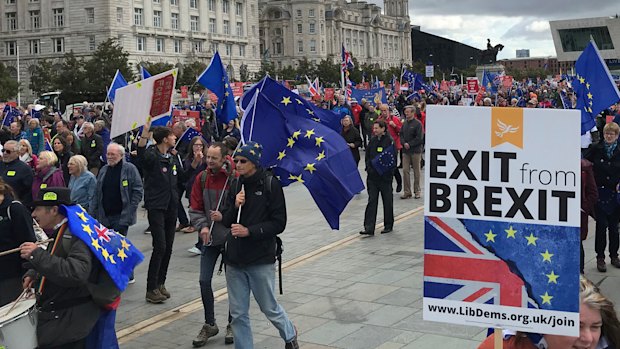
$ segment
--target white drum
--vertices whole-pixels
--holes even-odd
[[[8,304],[0,309],[0,348],[7,349],[33,349],[37,347],[36,331],[37,321],[37,313],[35,307],[35,299],[26,299],[19,301],[17,305],[7,314],[13,303]]]

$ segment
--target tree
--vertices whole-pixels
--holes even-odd
[[[30,83],[29,88],[37,94],[39,94],[57,89],[59,72],[54,66],[50,60],[44,59],[38,61],[37,64],[33,69]]]
[[[143,62],[142,65],[151,75],[156,75],[165,72],[169,70],[174,69],[174,65],[170,63],[160,62]]]
[[[206,68],[206,64],[200,61],[194,61],[190,63],[183,66],[179,75],[177,82],[177,86],[192,86],[191,92],[199,92],[202,88],[199,84],[195,83],[198,77]]]
[[[63,92],[64,98],[67,104],[74,103],[85,100],[98,100],[100,97],[105,95],[105,93],[95,96],[90,94],[88,77],[84,69],[85,64],[83,59],[78,59],[72,51],[64,55],[63,62],[59,73],[56,87]],[[99,100],[103,101],[105,97],[104,97]]]
[[[316,73],[319,78],[323,83],[323,84],[328,83],[334,84],[339,86],[340,82],[340,65],[332,63],[330,59],[323,59],[316,67]]]
[[[316,69],[315,64],[314,64],[305,57],[301,60],[299,60],[297,69],[296,70],[296,78],[298,77],[301,82],[305,83],[307,82],[305,78],[307,75],[310,79],[314,79],[316,75]]]
[[[290,66],[287,66],[278,72],[279,78],[283,80],[296,80],[297,70]]]
[[[0,63],[0,101],[5,101],[14,98],[18,94],[19,84],[16,80],[12,78],[8,70],[4,64]]]
[[[84,69],[88,78],[88,82],[87,91],[97,100],[103,101],[106,97],[107,89],[114,78],[117,68],[128,82],[133,81],[133,73],[128,60],[129,54],[115,39],[111,38],[99,44],[91,59],[84,63]]]
[[[260,80],[267,75],[271,76],[274,79],[278,71],[273,63],[263,61],[261,64],[261,69],[257,72],[255,74],[255,80]]]

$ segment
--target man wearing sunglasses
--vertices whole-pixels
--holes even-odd
[[[11,140],[6,142],[2,151],[2,162],[0,165],[0,177],[13,188],[17,197],[14,199],[21,201],[26,207],[31,208],[32,206],[32,191],[33,173],[31,167],[19,159],[19,142]]]
[[[260,167],[262,148],[258,143],[248,142],[235,152],[234,157],[236,168],[240,177],[232,182],[227,202],[232,203],[223,211],[222,224],[232,230],[227,237],[225,250],[226,276],[235,349],[250,349],[254,347],[249,315],[249,299],[251,291],[261,310],[278,330],[281,337],[285,342],[285,349],[299,349],[296,329],[281,305],[277,301],[275,295],[275,265],[278,234],[283,232],[287,222],[285,200],[282,188],[278,180]]]

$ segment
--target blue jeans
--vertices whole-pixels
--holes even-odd
[[[205,323],[213,325],[215,323],[214,308],[214,299],[212,285],[212,279],[218,258],[221,253],[220,247],[204,246],[203,245],[200,263],[200,271],[199,282],[205,317]],[[230,323],[231,319],[229,314],[228,322]]]
[[[278,330],[281,337],[285,342],[291,342],[296,336],[295,328],[283,308],[277,301],[275,297],[275,264],[262,264],[240,268],[227,265],[226,272],[230,312],[232,316],[232,326],[234,337],[235,349],[253,349],[253,339],[249,315],[250,290],[251,291],[261,310]]]

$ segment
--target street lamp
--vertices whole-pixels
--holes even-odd
[[[19,45],[17,41],[15,42],[16,50],[16,54],[17,60],[16,58],[17,70],[17,79],[18,85],[17,102],[17,106],[21,106],[21,92],[20,79],[20,62]]]

